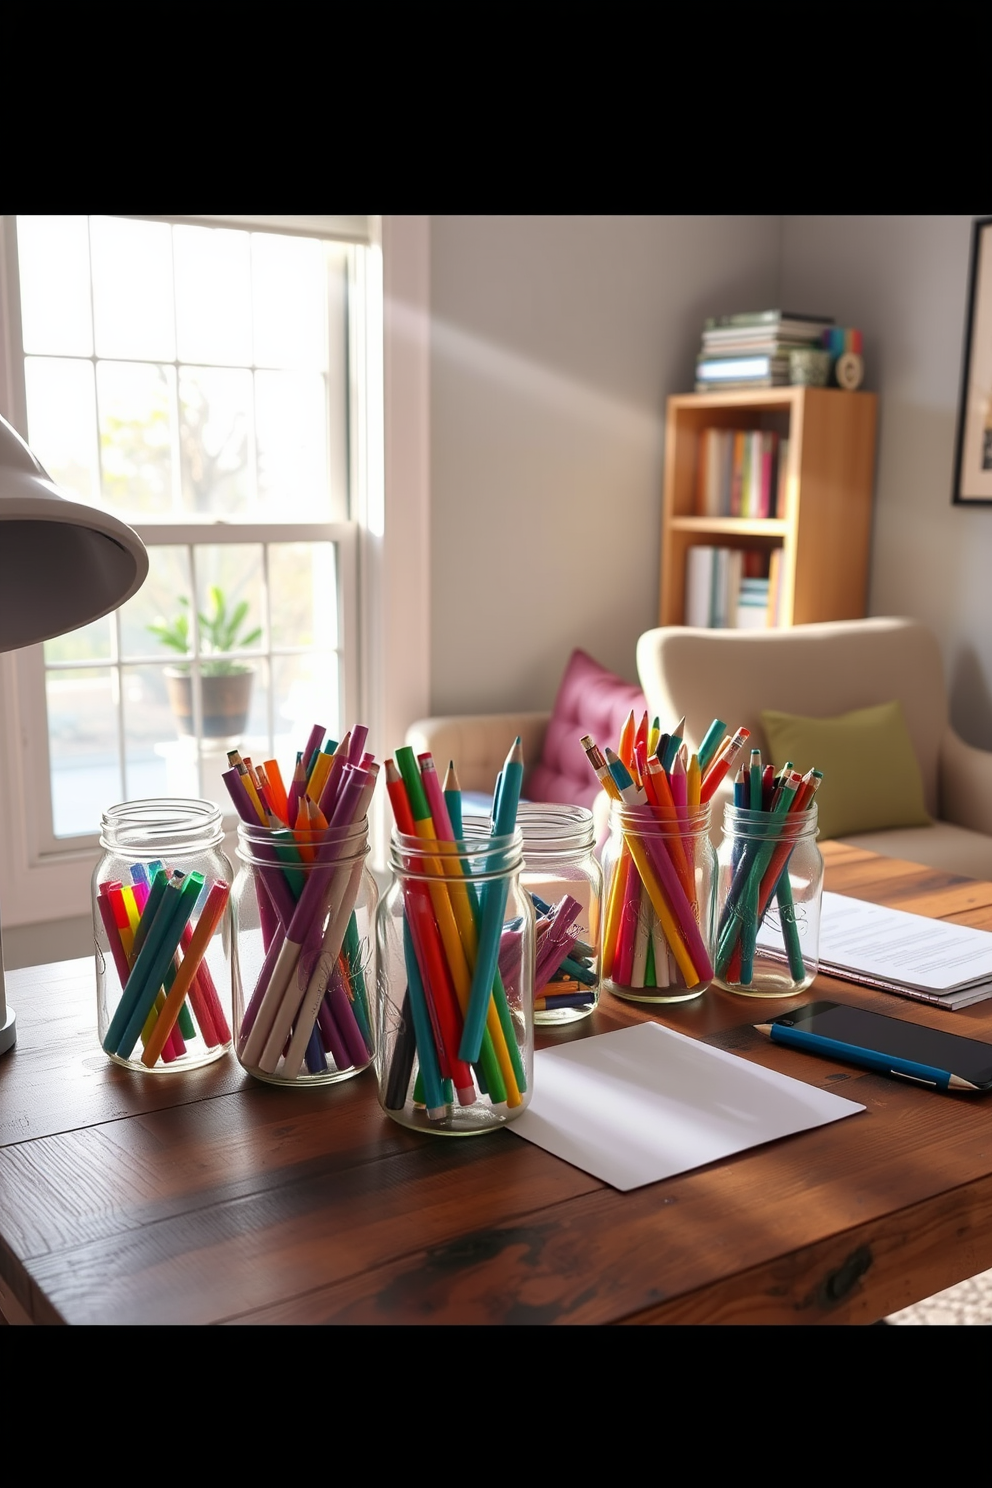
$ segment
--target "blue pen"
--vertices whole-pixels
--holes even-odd
[[[756,1029],[770,1037],[772,1041],[802,1050],[844,1060],[880,1073],[899,1075],[933,1085],[940,1090],[976,1088],[947,1071],[910,1060],[880,1053],[799,1029],[772,1023],[767,1025],[755,1025]]]

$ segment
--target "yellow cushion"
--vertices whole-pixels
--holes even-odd
[[[803,773],[813,766],[824,773],[816,798],[820,837],[834,838],[867,831],[929,824],[919,768],[899,700],[828,718],[812,718],[765,710],[760,716],[775,766],[791,761]]]

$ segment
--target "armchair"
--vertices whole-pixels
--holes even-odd
[[[665,722],[686,714],[686,739],[696,746],[715,715],[725,719],[729,731],[742,724],[751,729],[751,744],[770,757],[760,718],[764,709],[824,719],[899,699],[919,766],[929,825],[860,832],[840,839],[880,853],[982,880],[992,879],[992,753],[969,746],[950,727],[942,662],[936,639],[924,625],[906,618],[874,618],[803,625],[782,630],[744,631],[665,627],[643,633],[637,644],[637,668],[650,710]],[[715,800],[714,835],[720,835],[723,803],[733,786],[727,781]]]

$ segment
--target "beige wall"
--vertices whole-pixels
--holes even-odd
[[[930,624],[941,642],[950,692],[952,721],[970,743],[992,749],[992,508],[951,506],[951,498],[972,218],[963,216],[787,217],[783,235],[783,294],[786,301],[818,306],[864,331],[867,384],[881,395],[870,607],[872,614],[907,614]]]
[[[665,396],[691,386],[702,321],[715,311],[772,306],[777,301],[781,220],[773,217],[439,217],[431,219],[432,710],[436,712],[550,707],[567,656],[579,644],[629,680],[636,679],[634,652],[637,635],[657,621],[662,440]]]

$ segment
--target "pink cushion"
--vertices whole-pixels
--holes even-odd
[[[581,649],[574,649],[559,688],[546,736],[541,760],[531,767],[524,790],[529,800],[591,806],[602,789],[579,742],[583,735],[590,734],[602,750],[608,745],[616,749],[623,723],[632,709],[638,723],[647,706],[644,695],[639,688],[607,670]]]

